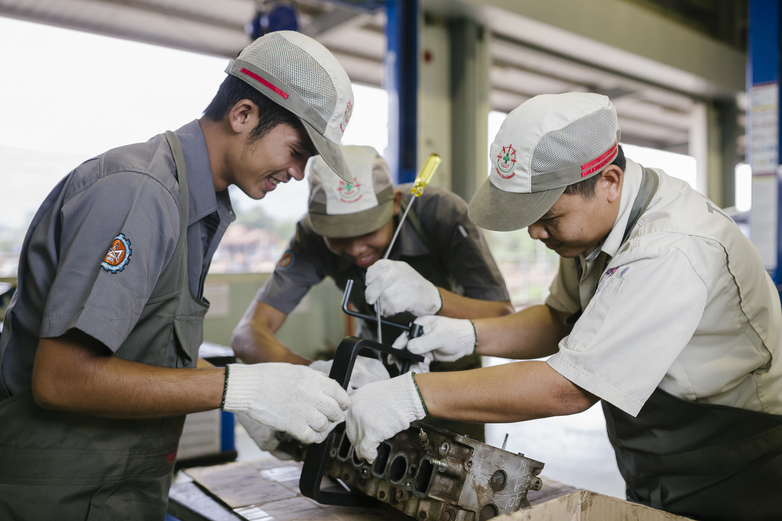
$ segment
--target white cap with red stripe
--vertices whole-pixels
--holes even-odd
[[[512,111],[503,122],[490,148],[491,167],[488,178],[469,203],[469,216],[474,223],[486,229],[506,231],[524,228],[535,222],[546,213],[562,194],[567,186],[582,181],[599,173],[617,157],[620,132],[615,108],[606,96],[590,93],[565,93],[533,97]]]
[[[226,72],[246,82],[275,102],[294,113],[302,122],[316,149],[331,169],[345,181],[352,183],[353,179],[340,147],[341,138],[352,115],[354,100],[350,79],[344,69],[334,56],[321,44],[306,35],[293,31],[277,31],[262,36],[243,49],[237,58],[229,63]]]

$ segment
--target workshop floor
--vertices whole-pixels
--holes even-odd
[[[584,412],[575,415],[508,424],[487,424],[486,433],[487,444],[501,448],[507,433],[508,437],[505,449],[511,452],[522,453],[527,457],[543,462],[545,466],[541,475],[568,485],[624,499],[625,495],[625,486],[617,468],[613,452],[607,437],[602,409],[599,404]],[[257,459],[262,453],[243,428],[237,423],[236,443],[239,460]]]

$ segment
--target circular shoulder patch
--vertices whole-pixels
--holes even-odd
[[[281,270],[285,270],[289,269],[294,265],[295,261],[295,256],[291,250],[287,250],[280,258],[277,264],[277,269]]]
[[[104,270],[115,274],[124,270],[129,262],[132,253],[130,240],[121,232],[113,241],[101,264],[101,266]]]

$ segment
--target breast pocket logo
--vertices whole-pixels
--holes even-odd
[[[111,273],[117,273],[123,271],[129,262],[132,253],[130,240],[121,232],[113,241],[101,264],[102,269]]]

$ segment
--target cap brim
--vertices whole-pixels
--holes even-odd
[[[508,192],[498,189],[491,183],[490,179],[486,179],[469,203],[468,214],[471,221],[481,228],[497,231],[509,231],[526,228],[541,218],[553,205],[566,189],[563,187],[543,192],[527,193],[518,193]]]
[[[330,215],[311,210],[307,215],[311,227],[319,235],[331,238],[345,238],[356,237],[377,231],[392,219],[394,206],[392,199],[376,207],[350,214]]]
[[[302,118],[299,118],[303,124],[317,151],[322,157],[328,166],[342,179],[347,182],[352,183],[354,180],[343,154],[340,144],[334,143],[326,138],[312,125]]]

